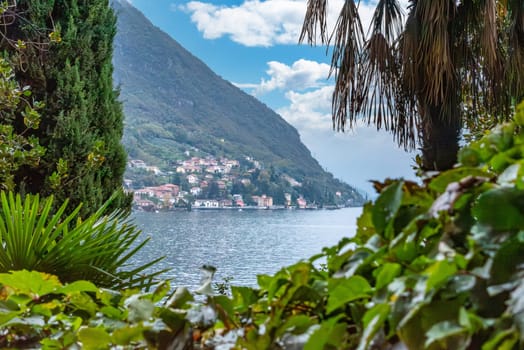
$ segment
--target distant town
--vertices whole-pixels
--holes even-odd
[[[143,160],[135,159],[128,160],[128,169],[126,173],[125,186],[126,191],[133,193],[133,208],[140,211],[233,209],[241,210],[280,209],[317,209],[321,207],[329,209],[335,209],[352,203],[342,203],[340,191],[333,194],[334,200],[328,205],[308,202],[300,192],[302,183],[285,174],[275,175],[272,169],[266,170],[260,162],[250,157],[238,160],[208,156],[206,157],[189,157],[172,165],[168,171],[147,164]]]

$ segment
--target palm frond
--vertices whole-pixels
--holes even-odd
[[[1,192],[0,197],[0,245],[0,272],[23,269],[40,271],[57,275],[63,283],[82,279],[91,281],[102,287],[147,287],[147,283],[154,283],[155,278],[167,270],[149,272],[150,267],[163,258],[159,258],[133,267],[130,271],[124,269],[126,262],[141,249],[147,241],[138,242],[141,233],[129,220],[126,212],[120,211],[105,214],[112,198],[108,201],[94,214],[84,220],[79,219],[80,206],[76,208],[72,213],[64,217],[67,201],[52,215],[53,197],[41,201],[38,196],[27,195],[23,200],[20,196]]]
[[[345,1],[334,30],[329,39],[329,43],[333,45],[333,49],[330,75],[335,74],[336,80],[332,103],[333,125],[333,129],[344,131],[349,117],[349,126],[352,127],[361,104],[362,94],[362,77],[358,67],[362,61],[361,54],[364,43],[364,35],[361,22],[356,4],[352,1]]]
[[[299,39],[299,42],[303,42],[306,37],[308,42],[313,45],[316,44],[316,40],[320,37],[322,42],[323,43],[327,42],[328,38],[327,29],[327,0],[308,0],[307,8],[303,25]]]
[[[357,108],[357,112],[361,110],[368,123],[373,123],[379,128],[383,127],[387,130],[391,130],[394,134],[400,136],[405,126],[398,118],[399,110],[402,106],[402,101],[397,105],[397,92],[401,87],[401,70],[398,45],[402,28],[403,14],[399,3],[395,0],[381,0],[377,5],[369,30],[369,38],[365,44],[362,61],[360,67],[362,71],[362,108]],[[398,141],[404,141],[404,137],[398,137]]]

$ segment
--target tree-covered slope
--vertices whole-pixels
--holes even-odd
[[[114,47],[115,82],[119,84],[126,117],[124,143],[131,158],[138,158],[154,165],[166,166],[183,157],[184,150],[196,148],[202,152],[216,156],[225,156],[237,159],[249,156],[261,161],[266,167],[272,166],[300,181],[310,181],[331,189],[338,187],[345,192],[353,192],[350,187],[335,180],[332,175],[325,172],[300,140],[298,132],[281,117],[265,105],[212,72],[205,64],[186,50],[168,35],[153,25],[136,9],[124,1],[113,1],[118,19],[118,30]]]

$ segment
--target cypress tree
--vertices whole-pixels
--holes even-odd
[[[70,200],[70,209],[83,202],[82,216],[95,212],[115,191],[120,191],[126,162],[126,154],[120,142],[123,131],[123,113],[112,80],[112,45],[116,30],[116,18],[107,0],[19,0],[16,10],[21,18],[7,29],[7,35],[16,40],[21,39],[27,42],[42,42],[41,28],[52,28],[61,34],[61,40],[47,45],[28,45],[23,51],[4,44],[4,49],[10,52],[13,60],[19,63],[17,77],[24,84],[31,86],[36,100],[44,102],[45,106],[41,112],[41,126],[35,133],[46,152],[37,168],[22,168],[16,175],[18,190],[23,193],[39,193],[46,196],[53,194],[59,201]],[[114,204],[119,207],[129,207],[130,201],[121,194]]]

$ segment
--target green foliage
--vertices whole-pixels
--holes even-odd
[[[106,202],[97,212],[83,220],[79,218],[80,207],[75,208],[71,214],[66,215],[67,201],[52,214],[54,201],[52,197],[41,201],[38,196],[27,195],[22,201],[21,196],[3,192],[0,195],[0,241],[3,248],[0,252],[0,272],[23,269],[40,271],[56,275],[63,281],[69,282],[83,279],[91,281],[102,287],[145,287],[151,285],[157,275],[161,273],[144,274],[145,270],[163,258],[160,258],[128,270],[124,269],[129,260],[148,240],[137,243],[140,231],[127,220],[124,212],[115,212],[109,215],[104,215],[111,202]]]
[[[3,58],[0,58],[0,164],[0,189],[7,190],[13,190],[15,186],[14,180],[14,176],[18,169],[23,166],[28,166],[33,167],[37,165],[44,152],[37,139],[26,134],[31,130],[38,128],[40,123],[40,115],[38,111],[44,106],[39,102],[30,103],[31,91],[28,86],[21,87],[15,79],[14,72],[8,61]],[[23,129],[19,133],[13,126],[15,123],[23,125]]]
[[[376,202],[367,204],[359,220],[357,233],[318,255],[282,269],[274,275],[259,275],[257,288],[231,286],[230,296],[207,294],[204,303],[196,302],[186,289],[180,287],[166,300],[169,285],[161,284],[152,294],[129,291],[121,293],[95,288],[90,282],[78,281],[64,286],[53,276],[24,271],[0,275],[0,282],[4,287],[0,295],[0,326],[6,330],[5,345],[15,347],[39,342],[46,349],[79,345],[91,349],[125,346],[157,348],[180,347],[246,349],[358,349],[385,348],[398,345],[413,349],[519,349],[524,341],[524,221],[524,103],[518,109],[514,123],[500,127],[461,151],[462,166],[441,173],[420,185],[412,182],[391,180],[375,184],[381,193]],[[225,292],[227,282],[217,285],[221,293]],[[506,154],[504,167],[498,160],[500,154]]]
[[[28,43],[24,48],[11,46],[8,41],[3,41],[0,47],[9,58],[16,62],[22,60],[23,64],[17,65],[16,79],[30,85],[34,96],[45,104],[40,110],[40,128],[27,132],[27,136],[37,138],[46,151],[35,167],[21,166],[13,179],[17,192],[47,196],[53,194],[60,203],[68,199],[74,209],[83,202],[80,215],[86,217],[93,213],[121,187],[126,160],[126,155],[120,143],[123,131],[123,114],[112,81],[112,43],[116,28],[116,20],[107,0],[98,0],[87,3],[82,2],[35,0],[17,0],[14,10],[21,18],[5,28],[4,35],[9,40],[18,40]],[[112,203],[117,207],[129,208],[130,199],[122,195]],[[41,36],[46,27],[53,30],[49,35]],[[45,41],[45,47],[29,44]],[[18,133],[22,132],[19,123],[13,126]]]
[[[169,307],[160,307],[155,305],[170,291],[168,282],[159,284],[152,292],[144,293],[137,290],[130,290],[119,292],[100,288],[88,281],[78,281],[63,285],[56,276],[32,271],[22,270],[9,273],[0,273],[0,325],[2,332],[0,339],[0,348],[32,348],[53,349],[80,348],[90,350],[122,347],[138,349],[143,348],[168,348],[169,344],[188,342],[189,324],[185,319],[186,309],[191,298],[180,289],[169,301]]]
[[[500,126],[462,150],[459,156],[462,163],[459,167],[439,174],[420,185],[412,182],[392,180],[375,184],[381,193],[376,201],[365,206],[355,237],[342,240],[337,246],[324,249],[323,253],[283,269],[273,276],[263,275],[258,277],[259,288],[232,287],[232,298],[210,297],[206,304],[216,311],[217,322],[210,326],[201,326],[203,344],[211,344],[229,334],[232,348],[244,349],[279,348],[297,345],[306,349],[359,349],[384,348],[401,343],[409,349],[518,349],[524,342],[523,276],[524,271],[524,103],[519,106],[513,123]],[[325,268],[317,267],[324,258]]]

